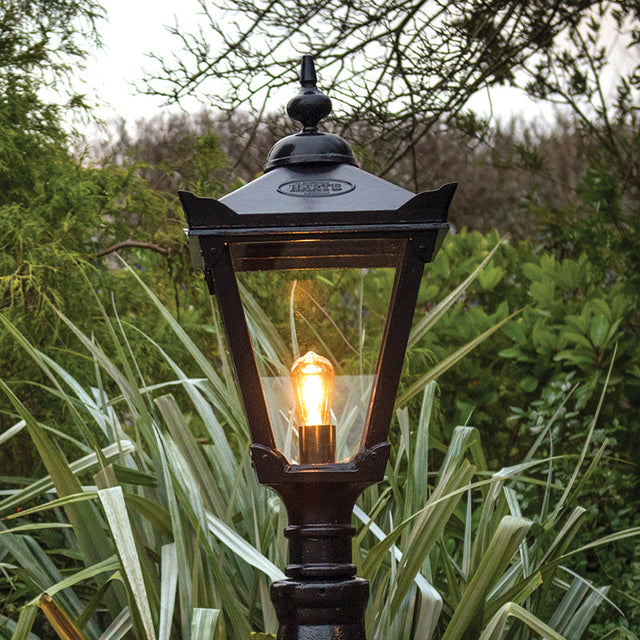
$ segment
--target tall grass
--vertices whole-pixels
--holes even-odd
[[[270,582],[284,577],[286,513],[275,495],[257,483],[248,457],[249,437],[224,348],[215,367],[141,281],[137,282],[155,303],[158,313],[190,358],[193,372],[188,375],[156,342],[152,345],[174,373],[173,380],[152,381],[133,356],[128,336],[136,330],[101,310],[112,341],[101,346],[61,315],[95,365],[96,379],[89,388],[32,344],[0,315],[0,322],[49,378],[48,393],[65,407],[69,428],[61,448],[61,436],[31,415],[5,382],[0,383],[16,417],[16,425],[0,436],[0,445],[26,429],[48,474],[2,491],[0,504],[0,567],[5,605],[0,622],[0,635],[20,640],[48,634],[37,612],[44,615],[62,639],[117,640],[125,636],[143,640],[185,640],[248,639],[255,630],[273,635],[278,627],[268,593]],[[457,426],[450,443],[439,442],[429,429],[436,399],[435,378],[473,348],[477,339],[427,373],[403,395],[386,480],[363,494],[353,515],[358,525],[353,551],[360,574],[371,582],[372,592],[366,620],[370,640],[389,638],[458,640],[542,637],[552,640],[582,638],[597,607],[611,606],[605,585],[593,585],[570,569],[571,558],[583,551],[640,533],[637,529],[614,533],[580,549],[570,546],[585,517],[579,494],[604,449],[591,458],[589,432],[566,487],[554,484],[554,467],[565,460],[535,458],[538,441],[523,463],[499,470],[488,470],[478,430]],[[412,344],[455,302],[470,279],[415,325]],[[541,495],[538,512],[522,514],[522,497],[534,490]],[[271,329],[250,318],[257,343],[269,346]],[[419,415],[414,421],[404,404],[418,399]],[[8,605],[20,607],[11,616]]]

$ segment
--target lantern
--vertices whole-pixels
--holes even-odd
[[[447,211],[457,185],[451,184],[416,195],[359,169],[349,146],[340,137],[317,131],[318,122],[331,112],[331,101],[317,89],[312,57],[303,57],[299,93],[288,104],[288,114],[302,123],[302,130],[278,142],[269,153],[264,175],[218,200],[198,197],[185,191],[179,194],[189,223],[188,235],[195,264],[203,269],[210,291],[216,296],[252,440],[251,456],[259,481],[278,491],[288,511],[289,561],[285,580],[272,584],[272,597],[280,623],[279,638],[364,639],[364,610],[368,596],[368,582],[358,578],[351,558],[352,512],[357,497],[367,486],[382,480],[389,452],[387,437],[424,264],[432,259],[448,230]],[[255,300],[246,295],[242,275],[273,271],[289,289],[267,297],[270,308],[282,303],[292,320],[290,331],[297,336],[295,294],[306,274],[320,270],[322,274],[347,272],[362,280],[369,274],[394,272],[385,320],[375,308],[362,312],[362,302],[355,305],[366,318],[379,319],[370,331],[379,342],[379,353],[370,373],[332,360],[334,332],[341,344],[350,342],[311,291],[305,290],[302,298],[321,316],[319,322],[307,332],[308,351],[283,364],[252,337],[248,317],[256,318]],[[353,298],[338,288],[336,307],[354,305]],[[353,324],[353,313],[343,315]],[[243,301],[252,311],[246,314]]]

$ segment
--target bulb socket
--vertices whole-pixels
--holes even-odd
[[[299,464],[324,464],[336,462],[336,432],[335,425],[327,424],[323,425],[300,425],[298,429],[299,451]]]

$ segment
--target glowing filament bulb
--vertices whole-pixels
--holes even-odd
[[[334,368],[329,360],[309,350],[308,353],[294,362],[291,371],[291,378],[298,417],[300,425],[329,425],[331,420],[331,406],[334,378]]]

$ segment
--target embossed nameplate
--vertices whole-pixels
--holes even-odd
[[[340,195],[347,193],[355,189],[355,185],[347,181],[341,180],[313,179],[291,181],[281,184],[277,187],[277,191],[285,195],[300,197],[326,197]]]

